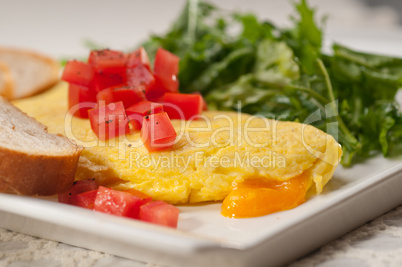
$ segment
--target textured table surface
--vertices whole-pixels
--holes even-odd
[[[86,50],[82,43],[83,38],[90,39],[117,49],[133,47],[151,32],[162,32],[168,27],[169,23],[177,14],[184,1],[114,1],[112,6],[111,1],[53,1],[49,0],[31,1],[16,0],[14,1],[0,0],[0,45],[27,47],[58,57],[85,55]],[[326,267],[333,266],[402,266],[402,205],[292,263],[291,267],[318,266]],[[386,46],[388,42],[402,42],[400,8],[398,1],[379,1],[337,0],[311,1],[319,9],[319,14],[329,14],[326,33],[327,42],[334,40],[344,40],[356,47],[363,45],[371,38],[376,38]],[[56,242],[29,236],[0,228],[0,266],[153,266],[146,263],[137,262],[102,253],[79,248]],[[287,25],[291,6],[286,1],[236,0],[215,0],[217,4],[225,8],[256,12],[261,18],[269,18],[279,25]],[[402,52],[392,46],[386,53],[399,53],[402,57]],[[141,27],[130,27],[126,25],[141,25]]]

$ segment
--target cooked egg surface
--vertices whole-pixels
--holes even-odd
[[[53,89],[44,94],[15,102],[15,105],[47,126],[49,132],[63,134],[85,147],[80,158],[76,179],[96,178],[100,184],[122,190],[133,188],[143,192],[158,200],[162,200],[175,204],[222,200],[235,188],[240,188],[256,180],[274,184],[279,186],[293,178],[306,177],[307,185],[319,193],[332,176],[341,156],[341,149],[338,143],[330,136],[312,126],[291,122],[280,122],[233,112],[205,112],[200,119],[192,121],[173,120],[172,122],[178,134],[177,142],[171,150],[149,153],[142,143],[139,131],[105,142],[99,141],[91,129],[89,120],[73,117],[68,113],[67,94],[67,84],[61,83]],[[303,187],[303,198],[307,189]],[[235,189],[231,196],[238,194]]]

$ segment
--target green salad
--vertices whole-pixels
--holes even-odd
[[[354,51],[340,44],[333,44],[331,53],[327,54],[322,51],[323,33],[322,23],[317,23],[314,16],[314,10],[303,0],[295,4],[296,16],[292,18],[293,28],[279,28],[269,21],[260,21],[254,14],[229,13],[203,1],[189,0],[180,15],[165,35],[153,35],[143,45],[151,56],[160,46],[180,56],[180,91],[184,93],[199,92],[205,97],[210,107],[221,110],[234,110],[280,120],[296,121],[311,124],[334,136],[343,147],[342,165],[347,166],[381,153],[385,156],[402,154],[402,115],[395,96],[402,83],[402,59]]]

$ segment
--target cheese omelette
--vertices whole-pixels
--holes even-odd
[[[16,101],[15,105],[47,126],[50,133],[62,133],[85,147],[80,158],[76,179],[95,178],[100,184],[122,190],[133,188],[141,191],[156,199],[175,204],[222,200],[239,184],[250,179],[258,179],[270,181],[286,181],[301,175],[308,177],[310,189],[319,194],[325,185],[331,178],[341,156],[341,148],[333,137],[311,126],[293,122],[281,122],[256,117],[240,113],[211,111],[204,112],[200,119],[192,121],[173,120],[172,122],[178,134],[177,143],[170,150],[151,153],[143,146],[138,132],[105,142],[99,141],[91,129],[89,120],[73,117],[68,113],[67,94],[67,87],[65,83],[60,83],[53,89],[41,95],[22,100]]]

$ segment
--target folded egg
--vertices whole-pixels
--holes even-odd
[[[67,92],[67,84],[61,83],[53,89],[41,95],[17,101],[15,105],[47,126],[49,132],[63,134],[85,147],[81,155],[75,179],[95,178],[100,184],[122,190],[134,188],[151,196],[155,199],[175,204],[182,203],[193,203],[222,200],[237,187],[250,181],[259,181],[277,186],[298,177],[305,177],[305,188],[320,193],[325,185],[331,178],[342,154],[340,146],[333,137],[312,126],[294,122],[281,122],[240,113],[212,111],[204,112],[199,119],[190,121],[176,120],[171,121],[178,135],[175,145],[171,149],[157,152],[149,153],[142,143],[139,131],[104,142],[99,141],[91,129],[89,120],[73,117],[68,113]]]

